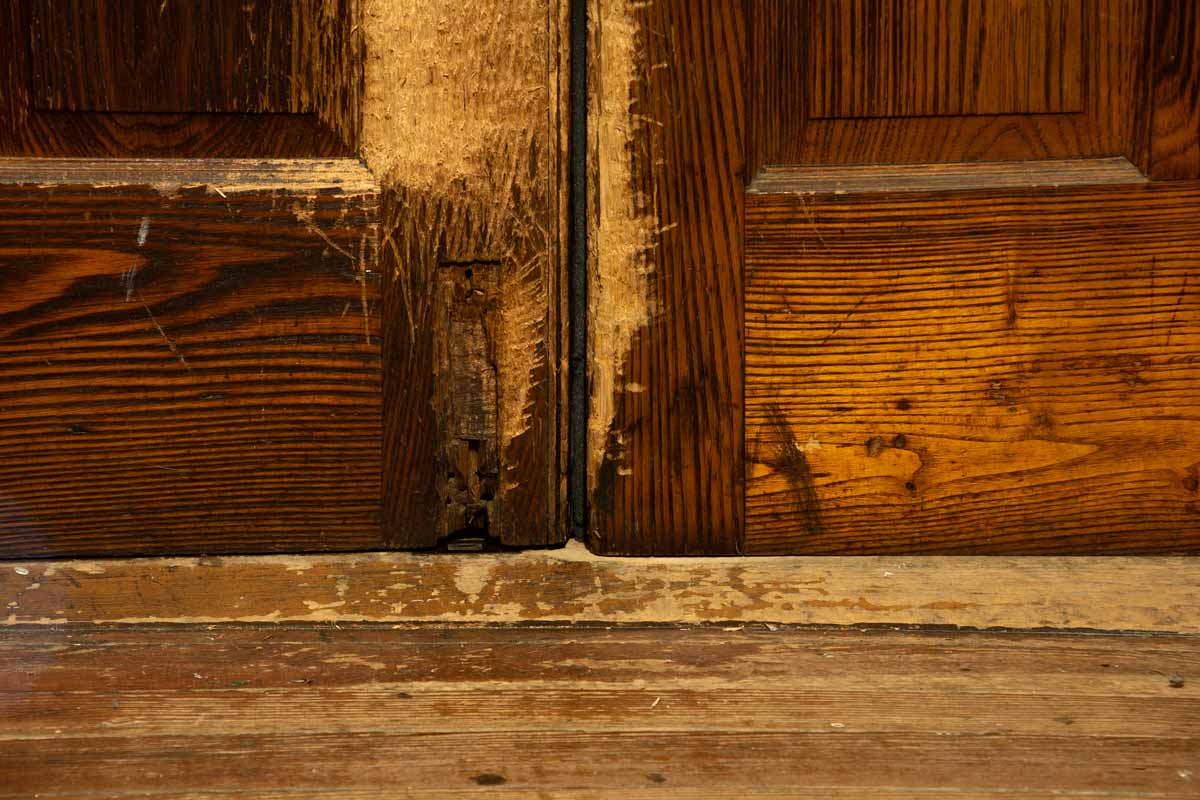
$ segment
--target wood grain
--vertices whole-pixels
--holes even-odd
[[[375,250],[379,210],[371,178],[355,161],[243,165],[186,161],[79,164],[79,162],[5,162],[0,190],[0,430],[0,554],[36,556],[363,548],[379,545],[380,338]]]
[[[1010,191],[752,195],[748,215],[747,284],[748,553],[1193,553],[1200,550],[1200,522],[1195,350],[1200,344],[1200,308],[1195,303],[1200,229],[1195,186],[1145,185]]]
[[[741,476],[737,464],[742,448],[742,323],[741,248],[743,161],[743,71],[745,24],[742,4],[717,0],[644,3],[604,0],[595,9],[594,101],[600,109],[592,169],[597,187],[589,293],[592,382],[589,546],[601,554],[705,554],[738,553],[742,534]]]
[[[77,623],[161,624],[295,621],[328,623],[625,624],[700,623],[828,625],[921,625],[964,628],[1052,629],[1200,633],[1200,591],[1191,562],[1182,558],[888,557],[625,559],[590,555],[580,542],[559,550],[461,556],[404,553],[15,563],[0,566],[0,626]]]
[[[1150,55],[1153,66],[1150,174],[1154,179],[1200,179],[1200,12],[1195,3],[1155,0],[1153,26],[1154,36]]]
[[[366,5],[368,56],[363,154],[383,186],[385,522],[389,546],[431,547],[462,524],[461,467],[463,442],[446,413],[457,379],[438,356],[454,350],[445,302],[456,295],[438,290],[440,275],[447,269],[495,270],[494,337],[479,368],[495,373],[496,434],[488,448],[496,451],[495,492],[482,491],[468,504],[486,512],[487,534],[506,545],[541,546],[565,539],[564,489],[565,453],[560,451],[561,276],[565,274],[565,110],[559,74],[565,38],[560,0],[527,0],[474,4],[371,0]]]
[[[291,3],[242,4],[234,0],[206,0],[202,3],[109,2],[74,3],[67,7],[44,0],[16,0],[0,11],[0,41],[12,55],[0,79],[0,156],[61,157],[266,157],[345,156],[354,154],[360,141],[363,51],[357,0],[297,0]]]
[[[959,0],[924,0],[920,3],[867,0],[835,4],[840,10],[815,26],[823,4],[750,0],[748,73],[758,78],[747,100],[753,137],[750,142],[752,171],[771,164],[914,163],[1126,156],[1136,155],[1147,16],[1144,0],[1092,0],[1086,3],[963,3]],[[985,25],[1047,14],[1054,5],[1062,11],[1058,21],[1043,18],[1044,41],[1030,28],[1029,39],[1021,39],[1034,65],[1029,73],[1044,79],[1026,95],[1045,99],[1020,103],[1017,75],[1010,81],[975,76],[969,65],[1001,60],[987,45],[1006,31]],[[809,73],[829,76],[824,95],[808,98]],[[818,101],[854,118],[817,119],[836,110],[819,106]],[[1075,57],[1082,61],[1082,76],[1073,81]],[[854,55],[841,48],[849,42],[862,42]],[[1077,84],[1084,90],[1077,102],[1069,87]],[[885,10],[891,10],[892,22],[878,22]],[[1049,43],[1053,31],[1060,31],[1062,42]],[[884,28],[894,32],[896,39],[882,39]],[[1017,70],[1017,62],[1005,58],[1009,70]],[[1034,113],[1057,106],[1060,113]],[[1025,36],[1014,23],[1012,37]],[[928,116],[960,112],[960,116]]]
[[[1200,691],[1189,678],[1200,665],[1195,638],[761,630],[408,629],[186,626],[163,630],[33,629],[0,639],[0,775],[0,797],[23,797],[35,793],[75,796],[270,796],[278,792],[363,797],[386,792],[416,797],[542,792],[554,797],[633,796],[853,796],[1021,797],[1026,796],[1191,797]]]
[[[1046,0],[1036,3],[1013,3],[1008,0],[849,0],[817,0],[806,4],[811,33],[809,87],[813,118],[849,118],[1074,113],[1083,111],[1083,5],[1075,0]]]

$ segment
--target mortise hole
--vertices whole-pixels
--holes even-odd
[[[473,278],[473,274],[474,274],[472,269],[467,269],[465,272],[465,276],[468,280],[469,279]]]

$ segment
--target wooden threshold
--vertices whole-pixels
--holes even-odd
[[[1196,561],[1184,558],[956,557],[803,557],[679,559],[602,558],[574,542],[562,549],[475,555],[380,553],[335,555],[0,562],[0,626],[86,623],[332,622],[517,624],[522,623],[754,623],[835,626],[949,626],[972,629],[1034,629],[1200,633],[1200,583]]]

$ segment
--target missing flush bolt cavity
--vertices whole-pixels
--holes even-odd
[[[499,328],[499,264],[485,261],[462,262],[443,262],[436,275],[438,324],[436,362],[436,396],[441,443],[439,450],[447,478],[442,488],[443,508],[441,537],[488,537],[492,508],[499,494],[498,407],[497,333]]]

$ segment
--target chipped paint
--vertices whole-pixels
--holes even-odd
[[[632,159],[641,130],[650,123],[635,105],[636,80],[646,48],[640,44],[642,34],[633,15],[633,4],[622,2],[592,2],[592,76],[589,130],[590,169],[596,201],[591,220],[592,232],[589,241],[589,342],[591,377],[591,405],[588,442],[589,478],[594,481],[606,452],[611,456],[608,438],[615,419],[618,395],[623,392],[642,392],[646,388],[633,382],[626,384],[624,370],[636,335],[653,320],[653,305],[649,283],[650,255],[661,233],[653,213],[653,203],[636,189],[632,172]]]

